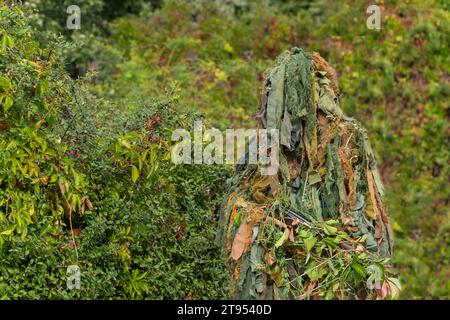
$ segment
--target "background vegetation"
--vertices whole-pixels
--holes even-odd
[[[395,239],[394,264],[399,272],[403,287],[402,298],[450,298],[449,247],[449,73],[450,15],[446,1],[419,0],[403,1],[375,1],[382,9],[382,29],[378,31],[366,28],[368,1],[279,0],[187,1],[176,0],[156,1],[79,1],[82,14],[81,30],[65,29],[66,7],[78,1],[29,0],[17,8],[1,1],[0,122],[0,298],[226,298],[228,281],[223,259],[212,243],[217,219],[217,208],[229,170],[224,167],[202,166],[173,166],[167,159],[171,129],[181,126],[189,128],[195,118],[203,116],[209,124],[220,128],[253,126],[264,72],[282,50],[296,46],[319,52],[335,67],[340,79],[342,108],[366,125],[387,189],[387,204],[394,222]],[[80,265],[82,272],[82,290],[66,290],[66,267],[72,264]],[[70,220],[79,234],[71,235]]]

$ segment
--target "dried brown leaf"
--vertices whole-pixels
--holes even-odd
[[[252,229],[252,225],[245,220],[244,220],[239,227],[238,231],[234,239],[230,257],[234,259],[234,260],[238,260],[242,255],[244,253],[249,249],[251,243]]]

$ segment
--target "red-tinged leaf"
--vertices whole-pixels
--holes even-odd
[[[231,254],[230,256],[235,260],[237,260],[241,257],[243,253],[247,251],[249,247],[251,242],[252,228],[250,224],[245,220],[241,223],[241,224],[235,237],[233,243]]]
[[[89,210],[92,210],[93,208],[93,206],[91,202],[87,196],[83,197],[83,200],[82,200],[85,205],[86,205]]]
[[[377,295],[383,300],[387,297],[389,290],[389,285],[387,281],[384,281],[380,289],[377,290]]]

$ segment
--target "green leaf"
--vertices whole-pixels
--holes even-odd
[[[7,46],[9,47],[13,47],[15,43],[14,38],[10,36],[6,36],[7,40]]]
[[[311,236],[310,237],[304,240],[305,247],[307,252],[311,252],[310,251],[314,246],[316,244],[317,240],[315,237]]]
[[[10,96],[6,96],[4,101],[3,106],[5,111],[9,110],[9,109],[13,104],[13,100]]]
[[[324,230],[327,235],[335,235],[337,232],[337,228],[327,224],[324,225]]]
[[[1,235],[5,235],[7,236],[11,235],[15,228],[15,225],[13,228],[3,231],[0,233]]]
[[[360,264],[355,262],[355,263],[352,264],[352,267],[355,272],[359,275],[363,277],[364,277],[366,273],[364,267]]]
[[[364,267],[360,264],[356,262],[355,261],[352,265],[352,268],[354,271],[355,284],[359,284],[364,278],[366,274],[366,271]]]
[[[326,226],[327,225],[334,226],[341,224],[340,223],[338,220],[334,220],[333,219],[325,221]]]
[[[9,78],[2,76],[0,76],[0,87],[1,87],[6,91],[8,90],[6,89],[11,89],[12,87],[11,83],[9,79]]]
[[[74,178],[74,184],[77,189],[80,185],[80,177],[76,171],[72,169],[72,173]]]
[[[133,165],[132,168],[132,180],[134,184],[138,179],[140,174],[138,169],[137,167]]]
[[[128,149],[131,149],[131,145],[128,141],[123,139],[119,139],[119,143],[123,146]]]
[[[310,235],[310,233],[305,230],[301,229],[298,234],[299,237],[302,238],[308,238]]]
[[[283,234],[278,240],[275,244],[275,248],[278,248],[284,244],[284,243],[288,238],[289,234],[289,230],[286,229]]]
[[[2,53],[6,51],[7,45],[7,37],[4,35],[1,40],[0,47],[0,52]]]

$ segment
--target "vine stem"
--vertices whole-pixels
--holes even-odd
[[[75,251],[76,255],[77,263],[79,259],[77,246],[73,229],[72,222],[72,208],[73,207],[69,206],[69,221],[71,233]]]

